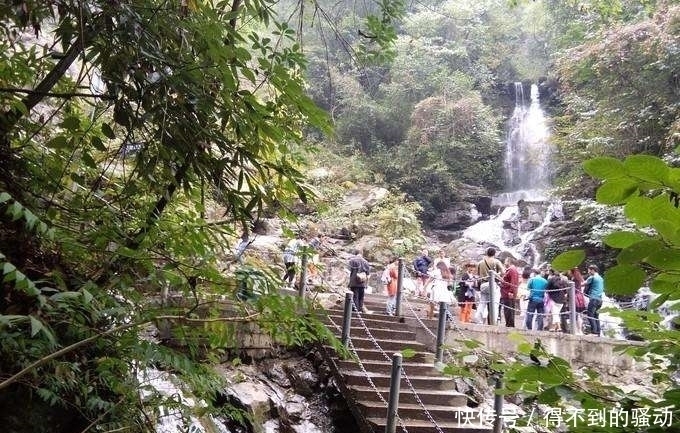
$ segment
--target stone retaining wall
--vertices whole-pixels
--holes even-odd
[[[632,357],[620,353],[619,347],[623,345],[634,346],[645,345],[641,342],[615,339],[585,335],[577,336],[556,332],[519,330],[502,326],[495,326],[471,324],[459,325],[460,333],[454,329],[447,330],[446,337],[446,344],[455,347],[461,345],[456,341],[465,338],[479,341],[484,344],[487,349],[501,353],[516,353],[519,337],[509,335],[513,333],[520,334],[525,340],[533,344],[537,339],[541,340],[547,351],[570,362],[574,366],[594,365],[604,368],[614,368],[622,370],[631,370],[636,363]],[[418,341],[427,342],[430,350],[434,351],[435,339],[419,323],[406,323],[417,335]],[[436,329],[431,330],[436,336]]]

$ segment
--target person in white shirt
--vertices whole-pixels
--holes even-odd
[[[452,291],[449,291],[449,285],[453,282],[453,277],[448,267],[443,261],[439,261],[432,271],[429,274],[432,279],[431,291],[429,295],[430,301],[429,305],[428,318],[434,318],[434,314],[435,308],[438,308],[440,302],[444,302],[446,305],[446,310],[447,320],[451,320],[451,314],[449,311],[449,306],[453,301]]]
[[[434,260],[434,266],[436,267],[437,263],[441,262],[440,261],[444,262],[447,268],[450,268],[451,266],[450,258],[446,256],[446,254],[444,250],[443,249],[438,251],[437,256]]]
[[[298,259],[298,252],[303,243],[300,233],[295,238],[290,240],[283,252],[283,260],[285,268],[285,273],[282,278],[287,285],[291,287],[294,286],[296,270]]]

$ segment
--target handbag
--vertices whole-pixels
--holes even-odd
[[[356,278],[358,282],[362,283],[366,282],[368,276],[367,273],[362,271],[363,272],[359,272],[356,274]]]
[[[575,290],[575,307],[577,311],[582,310],[586,308],[585,298],[584,293],[579,290]]]

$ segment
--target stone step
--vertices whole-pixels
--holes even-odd
[[[413,375],[420,376],[435,376],[442,377],[442,373],[433,367],[435,366],[431,363],[402,362],[402,368],[409,377]],[[370,360],[362,360],[363,367],[368,371],[374,373],[391,374],[392,366],[392,361]],[[337,362],[339,367],[348,370],[359,370],[360,367],[357,361],[351,360],[341,360]]]
[[[406,329],[403,323],[399,322],[400,318],[391,316],[383,316],[363,314],[360,320],[354,313],[351,319],[351,326],[364,326],[364,324],[370,329],[385,329],[389,330],[398,329]],[[330,312],[329,316],[320,318],[323,323],[330,324],[331,320],[340,327],[342,327],[343,319],[342,313],[337,314]],[[331,329],[335,329],[334,325],[330,325]]]
[[[358,357],[363,361],[388,361],[383,352],[376,350],[378,349],[355,348]],[[435,355],[433,353],[425,351],[417,351],[407,358],[408,362],[417,363],[426,363],[434,366]],[[330,356],[337,360],[338,356],[331,346],[327,345],[323,345],[324,348]],[[389,358],[390,356],[389,362],[391,362],[391,358],[392,352],[385,352]]]
[[[468,400],[467,396],[455,390],[441,390],[429,389],[427,390],[417,390],[418,397],[423,404],[428,405],[439,405],[453,407],[463,407],[467,404]],[[353,386],[350,390],[357,401],[363,401],[367,400],[380,401],[377,392],[388,402],[389,394],[389,387],[378,387],[374,388],[370,386]],[[418,404],[418,401],[410,388],[400,389],[400,404]]]
[[[380,309],[384,309],[388,299],[386,295],[382,294],[364,294],[364,306],[373,305],[379,307]],[[410,303],[414,308],[427,308],[429,304],[429,300],[422,298],[414,297],[410,296],[407,298],[402,298],[402,307],[405,307],[406,302]],[[336,303],[336,307],[342,308],[344,304],[344,297]]]
[[[359,336],[351,336],[351,340],[355,348],[373,349],[377,349],[376,344],[391,357],[391,354],[397,351],[402,351],[406,349],[417,351],[426,351],[426,346],[414,340],[410,341],[390,340],[392,339],[363,338]]]
[[[437,422],[437,428],[433,423],[428,420],[414,419],[403,419],[406,430],[410,433],[436,433],[440,432],[447,433],[473,433],[492,432],[492,426],[484,425],[477,421],[468,423],[464,421],[444,422]],[[378,417],[374,418],[368,418],[367,420],[375,432],[381,432],[385,430],[386,422],[386,417]]]
[[[374,338],[381,339],[394,339],[402,341],[415,341],[416,337],[415,333],[411,331],[403,329],[373,329],[369,328],[371,334]],[[368,337],[368,331],[362,326],[351,326],[350,331],[350,337],[353,338],[358,337],[363,338]],[[341,337],[341,331],[334,327],[330,330],[338,337]]]
[[[402,402],[400,397],[398,408],[398,416],[403,419],[428,419],[425,409],[436,422],[458,422],[461,418],[461,424],[464,417],[459,416],[461,412],[470,410],[466,406],[461,407],[456,411],[457,408],[449,405],[439,405],[412,403]],[[378,418],[387,416],[387,404],[380,400],[361,400],[356,402],[366,418]],[[474,420],[478,423],[480,421]]]
[[[449,378],[442,376],[409,376],[408,379],[415,390],[425,389],[430,390],[432,389],[439,390],[455,390],[455,382]],[[370,386],[370,382],[362,370],[357,370],[339,369],[345,380],[347,386]],[[376,387],[390,387],[391,374],[375,373],[369,372],[368,374],[371,380]],[[407,389],[411,389],[406,378],[402,375],[400,388]]]
[[[375,349],[355,348],[358,357],[363,361],[369,360],[382,361],[387,361],[383,353]],[[408,362],[427,363],[434,365],[435,356],[433,353],[426,351],[416,351],[413,355],[408,358]],[[388,352],[388,356],[392,355]]]

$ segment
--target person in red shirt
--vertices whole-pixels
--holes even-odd
[[[514,258],[508,256],[505,261],[505,265],[506,269],[501,284],[501,290],[500,305],[502,306],[503,310],[506,327],[514,327],[517,292],[520,280],[519,272],[516,267]]]

